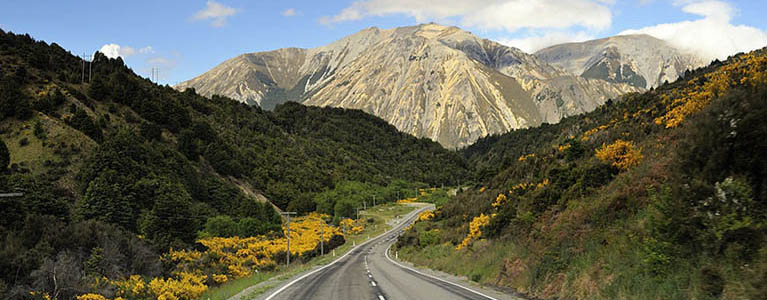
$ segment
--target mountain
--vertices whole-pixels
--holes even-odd
[[[568,117],[555,124],[516,130],[505,134],[486,137],[461,151],[475,170],[475,185],[468,187],[402,235],[395,249],[401,259],[451,274],[466,276],[479,283],[514,289],[536,299],[767,299],[767,182],[765,174],[767,167],[767,122],[767,47],[688,72],[684,78],[644,93],[625,95],[586,114]]]
[[[360,109],[380,117],[402,131],[418,137],[427,137],[449,148],[468,146],[480,137],[545,123],[555,123],[563,117],[590,111],[607,100],[622,94],[642,90],[628,84],[576,76],[551,66],[532,55],[476,36],[459,28],[430,24],[388,29],[369,28],[322,47],[307,49],[289,48],[266,52],[244,54],[226,61],[196,78],[179,84],[176,89],[193,88],[203,95],[219,94],[268,109],[283,101],[295,101],[310,105]]]
[[[672,82],[681,76],[688,70],[692,70],[705,65],[704,60],[693,54],[686,53],[670,45],[666,42],[648,35],[622,35],[578,43],[569,43],[552,46],[538,51],[534,54],[540,60],[564,70],[571,74],[589,78],[600,79],[617,83],[626,83],[636,87],[648,89],[656,87],[667,81]]]

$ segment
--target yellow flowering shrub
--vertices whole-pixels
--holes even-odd
[[[246,238],[234,237],[227,238],[221,237],[214,237],[197,240],[207,249],[203,251],[171,250],[167,257],[177,265],[177,270],[192,272],[198,271],[204,273],[225,276],[227,280],[245,277],[261,270],[274,268],[277,264],[277,256],[283,256],[288,246],[286,237],[268,238],[264,236]],[[302,256],[317,249],[320,242],[320,228],[325,216],[317,213],[291,219],[290,230],[290,251],[292,257]],[[329,242],[332,236],[342,234],[340,228],[324,224],[322,237],[325,243]],[[362,232],[363,227],[355,224],[354,220],[348,219],[341,222],[347,222],[348,230],[352,233]],[[223,277],[219,277],[218,281],[215,277],[210,278],[212,282],[219,282]],[[285,225],[282,231],[286,231]]]
[[[52,299],[48,293],[44,292],[42,292],[30,291],[30,295],[32,299],[41,299],[50,300]]]
[[[204,283],[206,276],[194,274],[192,273],[182,272],[178,274],[178,278],[169,278],[167,279],[155,278],[150,281],[148,287],[152,294],[158,299],[174,300],[183,299],[197,299],[209,288]]]
[[[228,281],[228,276],[224,274],[213,274],[212,277],[215,282],[219,284],[224,283]]]
[[[508,199],[505,194],[502,193],[498,195],[496,199],[492,204],[492,206],[496,209],[497,209],[507,202]]]
[[[149,298],[149,292],[147,289],[147,284],[141,276],[137,275],[132,275],[125,280],[119,281],[112,281],[112,284],[116,286],[117,289],[116,294],[119,296],[131,299],[142,299]]]
[[[432,211],[426,211],[419,213],[417,221],[426,221],[434,218],[435,216],[434,212]]]
[[[481,228],[489,224],[490,217],[484,214],[473,218],[469,225],[470,232],[460,244],[456,248],[456,250],[460,250],[466,247],[473,241],[481,237],[482,233]]]
[[[518,162],[519,161],[521,162],[531,158],[534,158],[536,154],[532,153],[530,154],[523,155],[518,158]]]
[[[663,125],[667,128],[677,127],[687,116],[700,111],[715,99],[734,86],[739,84],[752,87],[767,84],[767,56],[750,53],[734,58],[732,62],[723,66],[715,71],[704,75],[705,79],[701,85],[691,79],[681,91],[674,91],[673,95],[662,95],[663,102],[668,105],[669,111],[663,115],[656,118],[654,122],[658,125]]]
[[[77,300],[107,300],[107,298],[103,296],[98,294],[88,293],[89,294],[84,294],[76,297]]]
[[[616,140],[613,144],[607,145],[603,144],[602,147],[596,150],[596,157],[606,163],[608,163],[622,170],[625,170],[640,163],[643,157],[640,150],[636,148],[633,142],[620,140]]]
[[[346,218],[342,220],[341,220],[339,224],[339,225],[342,229],[345,225],[345,227],[347,231],[347,234],[357,234],[363,231],[365,229],[364,228],[361,222],[352,220],[353,219]]]

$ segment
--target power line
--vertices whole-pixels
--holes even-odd
[[[153,82],[157,83],[159,80],[160,71],[159,67],[152,67],[151,69],[150,80]]]

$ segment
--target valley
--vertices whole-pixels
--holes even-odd
[[[457,19],[451,12],[479,5],[473,2],[437,6],[452,26],[420,22],[441,18],[416,14],[417,6],[405,9],[421,24],[388,28],[343,26],[372,16],[383,19],[402,12],[374,11],[392,3],[356,1],[339,15],[320,19],[327,36],[345,35],[321,46],[249,52],[228,44],[208,45],[211,56],[222,46],[230,58],[195,77],[172,86],[155,72],[145,78],[137,60],[158,62],[159,50],[108,44],[92,54],[78,56],[55,42],[0,28],[0,298],[60,300],[205,299],[767,299],[767,123],[767,47],[709,60],[705,53],[679,44],[678,36],[657,38],[668,25],[591,39],[601,25],[578,24],[588,33],[531,47],[524,39],[495,41],[467,31],[479,29],[483,36],[518,31],[509,26],[485,28],[475,19]],[[236,15],[256,13],[208,0],[206,11],[187,20],[203,35],[214,32],[224,38]],[[731,20],[725,3],[673,3],[692,15],[718,9],[706,26]],[[297,21],[305,12],[284,10],[280,17]],[[624,5],[600,0],[596,8]],[[189,38],[186,45],[199,45],[204,39]],[[519,25],[536,35],[537,27]]]

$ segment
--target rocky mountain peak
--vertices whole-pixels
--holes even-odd
[[[537,51],[534,55],[545,62],[573,75],[604,80],[617,83],[625,83],[642,88],[656,87],[666,81],[674,81],[688,69],[694,69],[704,65],[703,59],[675,48],[664,41],[645,34],[622,35],[584,42],[556,45]]]
[[[477,36],[457,27],[430,23],[389,29],[368,28],[321,47],[306,49],[293,48],[247,54],[227,61],[202,75],[178,85],[178,89],[193,87],[204,95],[220,94],[269,109],[284,101],[296,101],[308,105],[341,107],[359,109],[380,117],[404,132],[434,140],[449,148],[464,147],[484,136],[548,122],[556,122],[563,117],[591,110],[610,98],[639,89],[628,84],[574,75],[548,64],[534,55]]]

